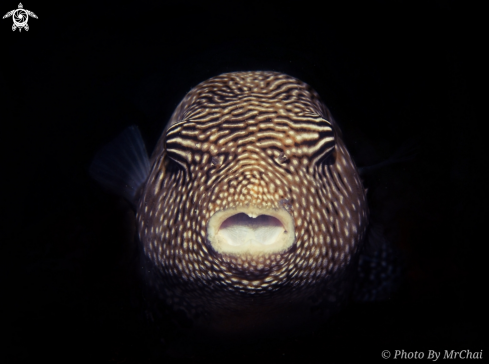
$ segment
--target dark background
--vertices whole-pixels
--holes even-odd
[[[286,341],[274,341],[225,357],[233,361],[322,363],[331,362],[381,361],[381,350],[483,350],[480,301],[474,234],[470,233],[473,220],[468,217],[471,187],[471,145],[462,122],[474,116],[460,57],[460,34],[451,18],[459,10],[450,1],[396,1],[324,2],[321,7],[299,1],[268,4],[260,1],[227,4],[141,1],[130,3],[106,2],[23,3],[25,9],[33,11],[40,19],[29,19],[30,31],[11,31],[12,18],[0,21],[1,58],[0,79],[3,232],[1,245],[2,325],[5,362],[33,362],[42,358],[72,362],[142,363],[153,362],[199,362],[220,358],[219,346],[210,357],[191,352],[176,354],[169,350],[173,337],[161,337],[153,326],[145,323],[128,256],[127,222],[131,216],[123,202],[98,188],[86,172],[95,152],[129,125],[137,124],[150,152],[179,100],[197,83],[226,71],[275,70],[297,77],[316,89],[341,125],[347,145],[359,167],[387,160],[406,140],[418,142],[418,154],[412,161],[388,167],[366,177],[373,217],[384,225],[387,237],[403,252],[407,263],[404,283],[398,293],[385,302],[349,305],[319,332]],[[18,7],[14,1],[2,3],[2,14]]]

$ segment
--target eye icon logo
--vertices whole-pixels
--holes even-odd
[[[29,16],[30,16],[37,19],[39,17],[32,12],[23,8],[23,4],[19,3],[18,8],[9,12],[3,16],[3,19],[12,16],[13,20],[13,24],[12,29],[14,32],[18,27],[19,33],[23,27],[27,32],[29,29],[29,27],[27,23],[28,21]]]

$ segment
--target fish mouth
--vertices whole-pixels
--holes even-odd
[[[260,209],[252,207],[245,207],[237,209],[232,209],[216,212],[209,221],[208,226],[208,238],[213,248],[219,253],[236,255],[248,253],[249,254],[278,253],[286,250],[294,244],[295,240],[295,230],[292,216],[285,209]]]

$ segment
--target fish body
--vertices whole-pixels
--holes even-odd
[[[189,324],[199,329],[223,334],[265,332],[298,328],[321,322],[335,312],[352,292],[359,253],[365,240],[368,222],[368,211],[365,193],[357,168],[346,148],[339,128],[316,92],[304,82],[282,73],[254,71],[222,74],[201,83],[191,90],[178,105],[156,146],[150,160],[125,192],[135,205],[138,237],[142,250],[142,264],[146,283],[156,298],[155,302],[183,315]]]

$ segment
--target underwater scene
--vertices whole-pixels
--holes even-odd
[[[30,9],[29,26],[12,30],[16,18],[5,18],[0,29],[7,51],[0,70],[3,137],[5,229],[2,258],[5,343],[7,363],[27,363],[42,359],[67,362],[154,363],[256,362],[261,363],[351,363],[406,359],[482,359],[484,346],[481,332],[480,293],[469,209],[471,144],[457,121],[473,114],[460,64],[440,19],[455,11],[450,3],[427,1],[422,9],[407,2],[328,2],[319,7],[300,3],[162,3],[146,1],[130,3],[30,4],[10,4],[3,12]]]

